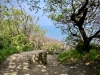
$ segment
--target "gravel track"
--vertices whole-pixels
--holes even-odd
[[[57,65],[57,55],[47,55],[47,59],[48,63],[47,65],[34,65],[25,58],[22,56],[27,54],[23,53],[20,53],[18,54],[14,54],[9,57],[5,60],[3,64],[1,64],[0,71],[0,75],[97,75],[95,71],[89,67],[82,63],[75,63],[64,66],[65,65]]]

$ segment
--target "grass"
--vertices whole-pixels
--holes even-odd
[[[100,55],[100,50],[90,50],[90,52],[89,53],[81,52],[81,53],[74,49],[75,50],[70,50],[66,52],[64,52],[58,55],[57,60],[58,60],[60,64],[66,64],[74,62],[83,61],[88,61],[92,62],[96,60]]]
[[[59,63],[60,64],[64,64],[62,65],[70,64],[76,62],[81,62],[86,64],[87,61],[89,64],[87,64],[91,66],[98,72],[98,75],[100,75],[100,49],[96,50],[95,49],[91,49],[89,53],[81,52],[81,54],[78,50],[74,49],[75,50],[70,50],[66,52],[60,53],[57,58],[57,59]],[[96,68],[94,68],[94,67],[95,67]]]
[[[70,50],[66,52],[62,52],[62,53],[58,55],[57,59],[59,62],[59,64],[67,64],[73,62],[78,61],[78,59],[81,59],[83,55],[84,54],[80,54],[77,50]]]

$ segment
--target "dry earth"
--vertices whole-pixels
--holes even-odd
[[[82,63],[75,63],[64,66],[65,65],[57,65],[57,61],[56,59],[57,55],[47,55],[48,64],[46,65],[34,65],[25,58],[23,59],[22,55],[20,54],[14,54],[12,55],[6,59],[2,65],[1,63],[0,70],[0,75],[97,75],[97,72],[95,71],[90,67],[89,67]]]

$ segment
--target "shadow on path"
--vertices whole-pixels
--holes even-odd
[[[65,66],[61,65],[58,66],[57,63],[56,57],[58,56],[54,55],[49,55],[47,56],[48,64],[46,65],[34,65],[30,62],[29,61],[24,59],[24,61],[22,55],[18,54],[13,54],[15,55],[11,55],[2,65],[0,69],[0,75],[97,75],[96,72],[84,64],[82,63],[75,63],[68,65]]]

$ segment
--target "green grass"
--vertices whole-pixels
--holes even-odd
[[[84,62],[82,63],[86,62],[90,62],[91,64],[92,65],[98,68],[99,67],[100,69],[100,59],[97,58],[100,58],[100,48],[99,50],[91,49],[89,53],[82,52],[80,53],[79,51],[75,49],[76,50],[70,50],[66,52],[60,53],[57,58],[57,59],[60,65],[61,64],[65,64],[63,65],[70,64],[76,62]],[[97,70],[99,75],[100,75],[100,70]],[[92,64],[96,63],[95,64],[95,65]]]
[[[70,51],[64,52],[58,55],[57,60],[58,60],[60,64],[65,64],[73,62],[78,61],[79,58],[80,60],[85,53],[80,53],[76,50],[68,50]]]
[[[66,64],[74,62],[83,61],[91,61],[89,62],[94,61],[100,56],[100,50],[90,50],[90,52],[89,53],[83,52],[80,53],[80,52],[75,49],[76,50],[70,50],[66,52],[64,52],[58,55],[57,59],[60,64]]]

